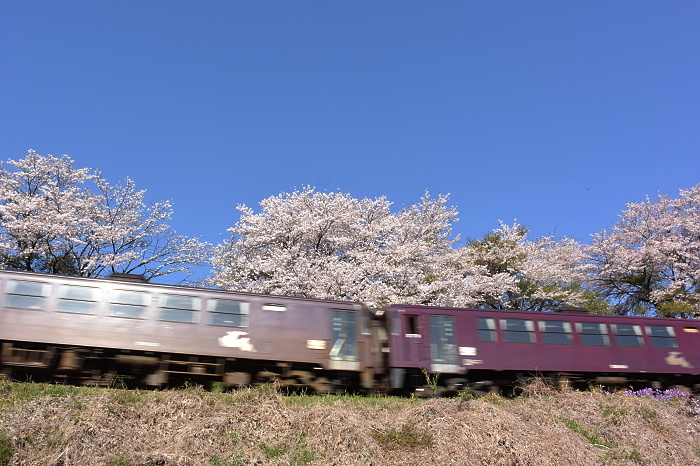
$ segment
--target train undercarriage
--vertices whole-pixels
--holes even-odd
[[[218,387],[225,390],[273,383],[279,386],[280,390],[321,394],[353,392],[361,385],[362,374],[348,371],[329,371],[312,364],[292,363],[269,360],[253,360],[182,354],[172,354],[99,348],[87,348],[19,342],[3,342],[0,354],[0,378],[23,381],[52,382],[58,381],[71,384],[125,388],[162,388],[195,384],[210,388]]]
[[[99,348],[86,348],[24,342],[2,342],[0,353],[0,378],[22,381],[59,382],[80,385],[125,388],[163,388],[193,384],[226,390],[275,383],[282,391],[321,394],[370,392],[412,396],[453,396],[466,391],[478,396],[494,393],[507,395],[517,394],[523,382],[535,376],[555,388],[584,390],[596,387],[609,390],[630,388],[637,389],[649,387],[657,389],[680,388],[693,393],[700,393],[700,376],[684,374],[539,372],[497,371],[482,370],[471,371],[465,376],[450,374],[428,374],[416,368],[390,369],[386,377],[377,377],[372,369],[364,372],[326,370],[314,364],[293,363],[270,360],[257,360]]]

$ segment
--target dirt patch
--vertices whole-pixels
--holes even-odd
[[[280,396],[271,388],[245,390],[230,394],[209,393],[196,389],[154,392],[77,388],[35,384],[18,384],[0,381],[0,465],[137,465],[350,464],[385,465],[404,464],[481,465],[700,464],[700,415],[692,406],[613,394],[536,389],[537,396],[506,399],[491,395],[480,399],[448,399],[414,400],[384,398]]]

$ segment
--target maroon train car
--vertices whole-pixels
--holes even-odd
[[[118,377],[141,385],[160,386],[176,381],[191,380],[198,383],[221,382],[228,388],[276,379],[283,385],[323,393],[346,387],[373,386],[374,380],[383,369],[376,328],[369,309],[356,303],[273,296],[105,279],[93,279],[0,270],[0,369],[5,377],[61,378],[97,384],[111,384]]]
[[[528,374],[536,374],[551,377],[560,383],[584,385],[591,382],[609,385],[651,385],[657,388],[680,385],[700,389],[700,322],[691,320],[593,315],[580,308],[563,308],[561,312],[541,313],[533,312],[392,305],[385,310],[389,336],[390,386],[396,390],[427,390],[426,374],[440,374],[441,390],[455,391],[466,387],[474,391],[497,391],[499,387],[512,385],[515,380]]]

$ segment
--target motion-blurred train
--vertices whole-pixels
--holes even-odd
[[[0,270],[0,376],[20,380],[48,380],[109,386],[119,383],[130,386],[159,387],[183,383],[218,384],[226,389],[274,381],[284,388],[323,394],[361,390],[391,393],[454,394],[467,389],[477,393],[494,392],[511,386],[520,378],[536,374],[562,385],[578,386],[593,383],[605,385],[700,388],[700,321],[673,319],[593,315],[581,308],[563,308],[554,313],[394,305],[375,310],[358,303],[244,293],[146,283],[130,276],[96,279]]]

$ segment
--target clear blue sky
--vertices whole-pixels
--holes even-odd
[[[553,233],[587,242],[591,234],[612,223],[626,203],[700,183],[700,2],[694,1],[335,1],[5,1],[0,3],[0,160],[24,158],[29,148],[45,155],[70,155],[79,167],[99,168],[111,183],[129,177],[149,193],[150,202],[171,198],[175,209],[174,227],[181,233],[218,243],[238,218],[237,204],[256,206],[261,199],[308,184],[322,190],[341,190],[359,198],[386,195],[398,207],[417,202],[423,192],[448,193],[461,214],[455,232],[473,238],[515,218],[530,228],[535,237]]]

